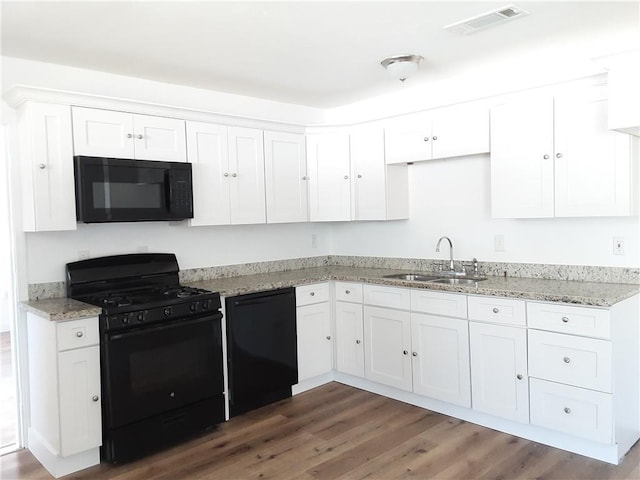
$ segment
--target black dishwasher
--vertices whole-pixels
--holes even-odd
[[[296,325],[296,305],[294,288],[286,288],[226,298],[226,313],[229,396],[229,413],[231,417],[291,396],[291,386],[298,383]]]

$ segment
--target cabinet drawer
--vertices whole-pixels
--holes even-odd
[[[364,296],[363,294],[364,304],[384,307],[388,308],[408,310],[410,309],[410,290],[402,288],[373,285],[366,284],[368,285],[364,285]]]
[[[411,291],[411,310],[415,312],[429,313],[431,314],[467,318],[467,302],[466,295],[449,293],[435,292],[427,290],[419,290],[415,289]]]
[[[92,317],[76,320],[60,322],[56,323],[57,335],[57,347],[58,351],[62,351],[99,344],[98,320],[97,317]]]
[[[362,303],[363,297],[363,288],[362,284],[358,283],[342,282],[335,282],[335,300],[340,301],[352,302],[357,303]]]
[[[468,319],[487,321],[495,323],[513,325],[526,326],[526,310],[524,301],[497,297],[490,297],[468,296]]]
[[[527,302],[527,308],[528,324],[530,327],[558,332],[609,339],[611,335],[610,310],[554,304],[550,304],[533,302]]]
[[[327,302],[329,298],[329,287],[328,283],[321,283],[317,284],[313,284],[296,287],[296,306],[303,306],[323,302]]]
[[[531,378],[530,383],[530,420],[532,424],[544,427],[586,439],[607,444],[613,444],[613,430],[612,395],[608,394]]]
[[[612,350],[611,345],[608,341],[533,330],[529,330],[528,346],[529,354],[529,372],[530,376],[610,393],[612,392]]]

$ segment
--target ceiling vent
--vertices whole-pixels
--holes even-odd
[[[528,15],[528,12],[512,4],[483,14],[460,21],[443,27],[444,30],[448,30],[454,33],[465,34],[470,34],[477,31]]]

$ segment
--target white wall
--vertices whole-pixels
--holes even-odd
[[[338,254],[449,259],[448,244],[437,254],[435,249],[438,238],[445,234],[453,240],[455,259],[469,260],[474,257],[482,261],[633,267],[640,266],[640,224],[638,216],[617,218],[492,219],[490,213],[490,175],[488,154],[460,158],[417,163],[409,167],[410,197],[410,220],[391,222],[373,222],[353,224],[333,224],[333,252]],[[625,237],[626,256],[613,256],[613,236]],[[505,252],[494,252],[494,237],[497,233],[504,235]]]

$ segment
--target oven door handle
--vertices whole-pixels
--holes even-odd
[[[159,331],[188,326],[204,323],[217,321],[222,319],[222,313],[217,313],[217,314],[185,320],[178,320],[170,322],[145,325],[137,329],[123,332],[121,331],[112,333],[106,332],[107,340],[118,340],[124,338],[134,337],[140,335],[148,334],[150,330]]]

